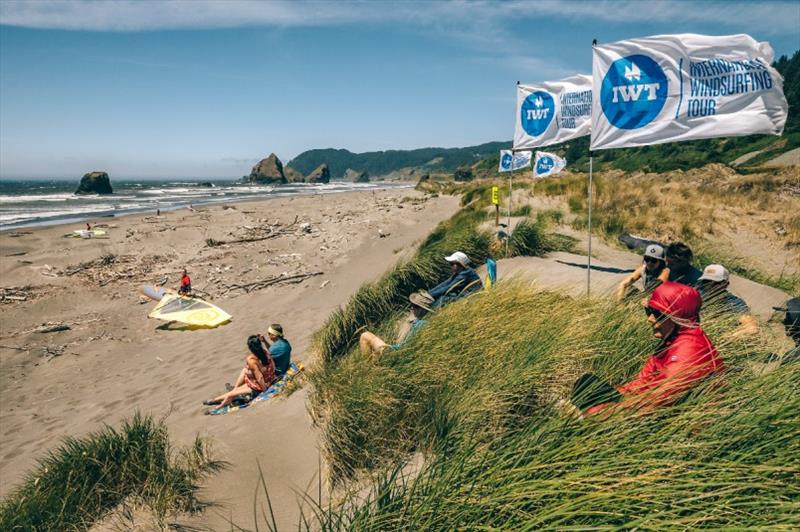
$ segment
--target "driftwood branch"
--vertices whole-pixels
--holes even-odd
[[[229,285],[224,287],[227,289],[225,293],[234,290],[242,290],[247,293],[265,288],[272,285],[285,283],[292,284],[299,283],[308,278],[315,276],[321,275],[325,272],[318,271],[316,272],[310,272],[291,275],[281,275],[256,281],[250,283]]]

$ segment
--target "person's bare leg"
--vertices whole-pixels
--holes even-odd
[[[234,398],[240,395],[248,394],[252,391],[250,387],[246,385],[236,387],[232,390],[213,399],[215,401],[222,401],[219,407],[225,406],[231,402]]]
[[[359,348],[361,353],[366,356],[372,353],[380,353],[389,345],[376,335],[368,331],[361,334],[359,341]]]

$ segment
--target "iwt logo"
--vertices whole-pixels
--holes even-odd
[[[555,164],[554,160],[549,156],[542,156],[537,163],[537,169],[536,167],[537,174],[545,174],[549,172],[554,168]]]
[[[502,157],[501,158],[501,167],[506,170],[510,170],[512,167],[513,158],[511,154],[509,153],[503,153]]]
[[[526,133],[531,136],[538,136],[545,132],[553,118],[555,110],[554,100],[550,94],[544,91],[536,91],[527,96],[523,102],[520,110],[521,116],[521,124]]]
[[[611,124],[622,129],[635,129],[645,126],[654,120],[663,109],[668,92],[668,79],[659,65],[650,57],[643,55],[632,55],[613,62],[602,82],[600,98],[603,113]]]

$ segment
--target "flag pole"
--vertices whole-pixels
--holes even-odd
[[[588,190],[588,246],[587,269],[587,296],[590,296],[591,276],[592,243],[592,190],[593,168],[593,158],[591,150],[590,152]]]
[[[509,248],[509,244],[511,232],[511,205],[513,194],[513,189],[512,185],[514,169],[514,152],[512,148],[512,163],[511,170],[509,176],[509,194],[507,215],[506,240],[506,256],[508,256]]]
[[[587,297],[590,296],[591,284],[591,270],[592,248],[592,197],[593,163],[593,155],[591,149],[591,142],[590,140],[589,158],[590,156],[589,165],[588,194],[588,245],[587,268]],[[592,49],[597,45],[597,40],[596,38],[592,40]]]

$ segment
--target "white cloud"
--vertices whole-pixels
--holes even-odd
[[[139,0],[3,0],[0,4],[0,24],[33,28],[100,31],[138,31],[176,29],[202,29],[256,26],[286,27],[343,25],[357,23],[403,22],[448,32],[458,28],[471,33],[475,39],[494,40],[503,33],[496,30],[511,18],[532,19],[539,16],[562,17],[578,20],[633,23],[640,22],[661,22],[678,25],[682,22],[709,21],[729,31],[757,31],[769,34],[796,34],[800,21],[800,3],[793,1],[737,2],[687,2],[679,0],[644,1],[636,0],[598,0],[590,2],[563,0],[518,1],[501,2],[454,0],[435,2],[406,1],[394,2],[355,0],[347,1],[227,0]],[[475,32],[488,28],[489,32]]]

